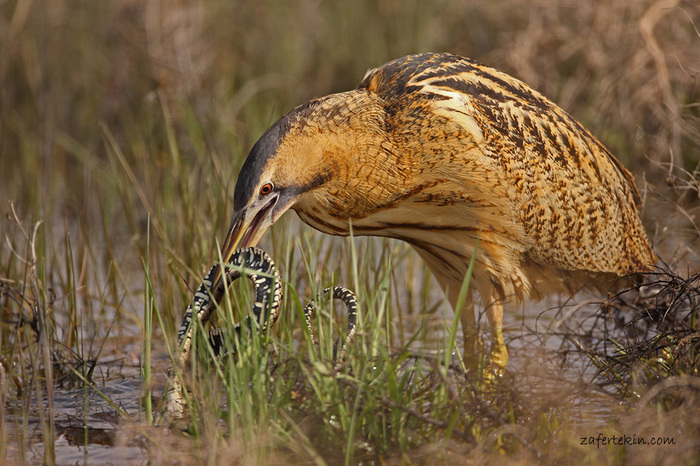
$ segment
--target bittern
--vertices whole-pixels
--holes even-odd
[[[471,60],[450,54],[425,53],[396,59],[368,72],[357,89],[316,99],[296,107],[271,126],[254,145],[240,171],[233,198],[234,215],[221,252],[226,261],[237,247],[255,245],[263,233],[290,208],[307,224],[327,234],[383,236],[407,241],[427,264],[455,310],[472,255],[476,255],[470,286],[479,294],[492,330],[491,363],[503,369],[508,361],[502,329],[504,303],[515,304],[553,292],[571,291],[586,281],[647,271],[657,261],[635,207],[640,200],[632,175],[586,128],[541,94],[515,78]],[[475,319],[472,292],[468,292],[460,313],[467,352],[474,343]]]

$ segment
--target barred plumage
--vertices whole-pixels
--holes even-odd
[[[501,331],[503,304],[537,297],[554,291],[571,290],[590,279],[607,274],[618,276],[647,270],[657,261],[637,213],[638,194],[631,175],[590,132],[548,99],[512,77],[464,58],[447,54],[420,54],[397,59],[369,72],[357,89],[313,100],[292,110],[263,134],[244,163],[234,193],[234,217],[224,245],[224,259],[240,243],[251,246],[287,209],[294,209],[303,221],[323,232],[347,236],[351,224],[355,234],[398,238],[411,244],[428,265],[454,306],[478,238],[473,284],[482,299],[494,331],[493,362],[502,368],[507,358]],[[470,293],[461,318],[466,336],[472,333],[475,320]]]

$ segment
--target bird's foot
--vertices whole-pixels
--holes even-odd
[[[466,369],[471,373],[475,374],[486,383],[497,381],[502,377],[506,370],[508,358],[508,352],[504,340],[502,329],[501,327],[495,327],[492,333],[492,341],[491,350],[487,352],[481,339],[476,334],[465,338],[464,353],[464,361]]]

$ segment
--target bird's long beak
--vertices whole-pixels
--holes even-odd
[[[221,257],[223,265],[228,263],[236,250],[241,247],[255,246],[260,238],[271,225],[272,221],[270,213],[279,198],[275,196],[263,205],[245,207],[234,213],[233,218],[221,250]],[[222,275],[220,267],[211,283],[216,287]]]

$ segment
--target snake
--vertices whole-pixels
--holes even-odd
[[[347,333],[345,342],[342,346],[339,353],[336,355],[338,344],[337,340],[334,349],[334,357],[337,361],[342,362],[346,354],[347,348],[351,345],[354,340],[356,328],[358,308],[358,303],[355,294],[350,290],[341,286],[335,286],[323,289],[323,294],[327,297],[331,296],[334,299],[340,300],[345,304],[348,315]],[[304,307],[304,313],[307,326],[312,342],[313,340],[313,330],[311,322],[313,314],[317,307],[316,302],[312,300]]]
[[[189,359],[195,330],[198,326],[193,323],[195,319],[205,326],[230,285],[241,276],[247,277],[254,285],[253,321],[250,314],[231,329],[214,328],[208,331],[206,338],[211,348],[215,358],[236,354],[236,342],[244,328],[252,332],[256,325],[261,334],[267,332],[274,324],[279,316],[282,300],[282,284],[279,272],[273,260],[264,250],[252,246],[235,251],[221,274],[222,278],[215,287],[213,284],[220,271],[220,264],[214,265],[204,277],[192,300],[188,306],[178,331],[179,365],[184,368]],[[323,289],[323,294],[342,301],[345,305],[348,312],[348,322],[346,339],[335,359],[340,362],[345,357],[347,348],[354,340],[357,322],[358,304],[354,292],[340,285]],[[172,364],[168,372],[171,385],[167,392],[166,413],[174,418],[183,416],[186,403],[181,382],[178,377],[173,376],[174,369]],[[313,342],[313,332],[311,322],[317,303],[312,299],[304,309],[305,320]]]

